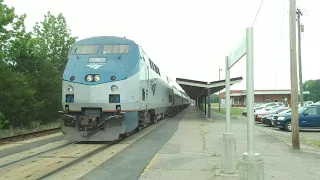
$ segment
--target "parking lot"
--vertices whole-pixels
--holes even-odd
[[[308,144],[315,143],[317,142],[317,144],[314,144],[320,147],[320,129],[316,129],[306,130],[304,129],[299,131],[300,136],[300,140],[303,141],[308,142]],[[278,137],[284,138],[288,139],[287,138],[291,139],[293,133],[285,131],[275,127],[271,127],[261,123],[257,122],[256,121],[256,125],[259,130],[269,134],[274,135]]]
[[[266,133],[266,134],[275,136],[281,139],[287,140],[292,138],[291,114],[291,109],[282,105],[282,104],[275,102],[272,103],[256,104],[254,108],[254,118],[257,126],[259,130]],[[309,104],[299,108],[298,112],[299,116],[300,136],[300,142],[320,147],[320,105],[315,103],[316,104]],[[243,115],[246,116],[246,111],[244,111]]]

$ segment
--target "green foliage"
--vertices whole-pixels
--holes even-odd
[[[219,95],[215,94],[211,95],[211,103],[219,103]]]
[[[44,21],[36,23],[33,32],[27,32],[25,25],[25,19],[27,15],[23,14],[19,16],[15,14],[14,9],[7,6],[0,0],[0,60],[0,85],[0,128],[28,126],[39,123],[44,124],[54,122],[58,117],[58,112],[61,108],[61,79],[67,60],[69,49],[74,43],[77,37],[71,37],[71,31],[68,29],[66,21],[62,14],[55,16],[49,11],[44,17]]]
[[[304,91],[308,91],[311,93],[309,94],[305,94],[304,96],[304,100],[307,101],[313,101],[315,102],[320,101],[320,79],[316,79],[318,80],[309,80],[304,83]]]
[[[0,112],[0,129],[4,128],[9,122],[10,121],[6,120],[5,116]]]

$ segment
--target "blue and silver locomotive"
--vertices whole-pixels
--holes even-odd
[[[184,108],[190,104],[191,100],[180,86],[176,82],[171,80],[147,55],[140,46],[131,40],[124,38],[109,36],[103,36],[84,39],[76,42],[70,50],[66,67],[63,74],[62,89],[63,118],[61,128],[66,135],[66,139],[74,141],[113,141],[119,138],[120,135],[127,135],[139,129],[166,117]]]

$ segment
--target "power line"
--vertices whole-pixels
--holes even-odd
[[[264,0],[262,0],[260,4],[259,8],[256,15],[252,24],[253,27],[257,18],[261,8]]]

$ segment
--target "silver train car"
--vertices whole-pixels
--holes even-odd
[[[147,55],[140,46],[133,41],[125,38],[110,36],[103,36],[84,39],[76,42],[70,50],[66,67],[63,74],[62,85],[62,103],[63,109],[62,113],[61,130],[65,135],[65,139],[73,141],[112,141],[116,140],[121,136],[127,136],[136,131],[144,127],[181,110],[186,107],[191,103],[191,99],[177,83],[173,81],[161,70],[157,66]]]

